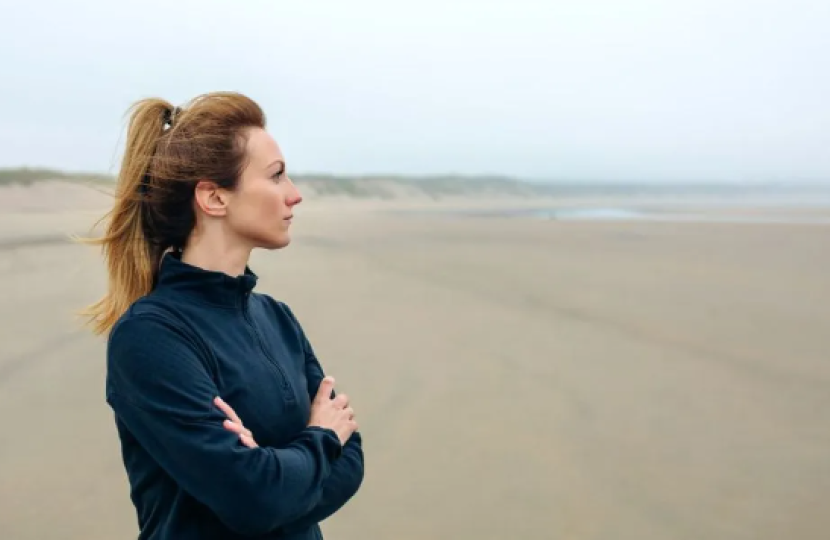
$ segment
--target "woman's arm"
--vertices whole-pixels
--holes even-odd
[[[364,476],[364,458],[362,446],[362,438],[359,431],[355,431],[343,447],[340,458],[333,464],[330,475],[324,483],[322,496],[314,508],[300,519],[287,525],[285,531],[299,530],[324,520],[332,515],[344,506],[357,492],[362,483]],[[320,382],[324,376],[318,362],[313,355],[306,361],[307,371],[307,376],[313,376],[316,381],[312,395],[316,395]],[[309,377],[309,390],[313,388]],[[332,399],[336,393],[332,390]]]
[[[139,315],[125,320],[114,329],[108,347],[108,376],[107,399],[117,416],[142,446],[183,489],[215,512],[228,528],[240,534],[263,534],[281,527],[314,509],[326,498],[327,482],[342,451],[340,440],[333,430],[314,427],[305,428],[286,448],[248,448],[240,443],[238,436],[223,427],[224,413],[213,403],[218,391],[196,349],[178,329],[153,316]]]
[[[341,508],[356,494],[362,483],[364,476],[364,457],[361,434],[356,430],[343,447],[341,456],[332,467],[331,473],[324,484],[322,496],[314,509],[295,522],[291,523],[285,530],[297,530],[321,521],[329,517]],[[315,354],[313,349],[302,328],[293,313],[287,305],[282,304],[283,309],[292,318],[297,329],[301,340],[305,359],[305,369],[309,395],[315,396],[325,375],[322,367]],[[336,392],[332,391],[331,398],[335,397]]]
[[[332,467],[331,473],[324,486],[322,497],[316,506],[309,512],[297,520],[283,527],[282,532],[291,532],[302,530],[327,518],[341,508],[356,492],[362,482],[363,470],[363,458],[360,433],[354,432],[346,443],[341,457]],[[225,428],[239,436],[241,442],[250,448],[258,447],[252,432],[245,427],[243,421],[229,405],[217,397],[217,406],[226,414]],[[328,397],[335,395],[333,391],[326,393]]]

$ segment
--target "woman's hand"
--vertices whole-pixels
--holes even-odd
[[[312,402],[309,425],[330,429],[336,433],[342,445],[346,443],[353,432],[357,430],[358,426],[354,419],[354,411],[349,405],[349,398],[344,394],[339,394],[332,400],[330,396],[334,385],[334,378],[325,376],[321,383],[316,396]]]
[[[229,417],[223,422],[223,426],[230,431],[238,434],[241,442],[246,446],[250,448],[257,448],[258,446],[254,439],[251,431],[245,427],[242,421],[231,407],[219,397],[215,397],[214,403]]]

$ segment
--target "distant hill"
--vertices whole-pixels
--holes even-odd
[[[15,185],[30,185],[36,182],[59,180],[82,183],[111,183],[115,181],[112,176],[96,173],[72,173],[58,170],[42,168],[0,168],[0,186]]]
[[[345,176],[318,174],[301,174],[292,176],[296,183],[306,189],[311,189],[315,195],[328,196],[339,196],[359,198],[394,199],[404,196],[427,196],[433,198],[439,198],[448,196],[495,195],[529,196],[545,194],[549,191],[549,187],[502,177],[488,177],[438,176],[416,177],[389,175],[365,176]],[[114,184],[115,178],[109,175],[90,173],[69,172],[43,168],[9,168],[0,170],[0,187],[12,185],[31,185],[38,182],[56,181],[104,186]]]
[[[519,197],[661,197],[696,196],[789,195],[794,192],[827,195],[830,191],[830,183],[818,184],[800,184],[787,182],[769,183],[748,183],[704,182],[679,184],[675,183],[558,181],[545,183],[530,182],[503,176],[478,176],[444,175],[423,176],[383,175],[354,176],[322,174],[297,174],[292,177],[302,189],[318,197],[342,197],[368,199],[396,199],[410,197],[437,199],[457,197],[496,197],[500,196]],[[104,174],[71,172],[42,168],[0,169],[0,186],[27,185],[45,181],[56,181],[94,185],[105,189],[114,184],[114,176]]]
[[[493,196],[504,195],[524,197],[546,195],[550,193],[550,186],[540,185],[504,177],[438,175],[422,177],[395,175],[349,176],[304,174],[294,176],[296,183],[306,188],[311,188],[316,195],[345,196],[360,198],[369,198],[392,199],[407,196],[426,196],[432,198],[439,198],[457,196]]]

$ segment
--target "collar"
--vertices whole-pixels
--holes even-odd
[[[223,272],[207,270],[181,261],[181,252],[167,252],[162,259],[157,280],[157,289],[171,291],[189,296],[195,301],[221,307],[234,308],[242,306],[245,299],[254,288],[259,278],[247,265],[243,274],[235,277]]]

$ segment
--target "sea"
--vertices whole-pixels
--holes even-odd
[[[722,211],[718,212],[674,209],[666,210],[650,208],[644,209],[620,207],[577,207],[573,208],[557,207],[555,208],[521,208],[502,210],[470,210],[456,211],[451,213],[479,217],[521,217],[555,221],[630,221],[736,223],[759,223],[830,224],[830,215],[821,215],[808,213],[775,211],[771,212],[756,210],[751,213]]]
[[[426,213],[457,216],[478,217],[527,218],[554,221],[619,221],[690,222],[713,223],[781,223],[804,224],[830,224],[830,197],[811,197],[805,198],[783,199],[779,198],[767,199],[716,200],[691,202],[679,201],[663,204],[640,204],[605,206],[593,206],[582,204],[572,206],[560,205],[545,207],[530,206],[480,209],[443,209],[427,210]]]

